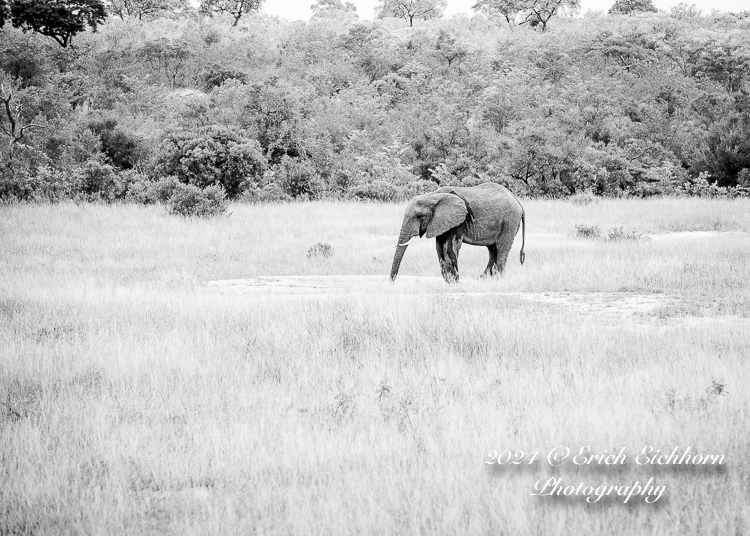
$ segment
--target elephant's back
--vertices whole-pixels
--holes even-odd
[[[464,196],[471,205],[475,219],[475,224],[464,239],[467,243],[477,245],[486,245],[495,243],[503,229],[517,229],[523,213],[523,208],[510,190],[500,184],[492,183],[485,183],[474,187],[455,188],[457,192]]]

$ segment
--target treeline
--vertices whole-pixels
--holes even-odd
[[[228,198],[255,201],[330,198],[397,200],[447,184],[468,185],[495,180],[524,195],[562,197],[586,191],[605,196],[696,195],[747,195],[750,190],[750,14],[704,14],[685,8],[668,13],[592,14],[579,18],[557,16],[541,26],[486,15],[408,21],[390,18],[362,22],[349,4],[346,9],[320,9],[310,22],[289,22],[257,13],[211,17],[188,8],[145,16],[113,16],[96,22],[97,31],[79,29],[68,47],[30,27],[4,25],[0,31],[0,199],[32,200],[82,199],[152,203],[168,200],[185,183],[198,189],[219,185]]]

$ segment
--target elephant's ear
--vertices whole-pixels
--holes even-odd
[[[428,224],[426,234],[427,238],[432,238],[442,234],[464,222],[467,217],[467,208],[465,202],[459,197],[455,195],[443,193],[433,194],[437,200],[433,207],[433,216]]]

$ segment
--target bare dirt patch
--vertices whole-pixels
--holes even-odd
[[[724,232],[714,231],[683,231],[679,232],[675,232],[646,235],[652,240],[662,241],[663,240],[687,240],[713,238],[724,237],[741,237],[750,238],[750,233],[738,231],[728,231]]]
[[[243,295],[269,299],[320,299],[377,295],[409,298],[429,296],[458,299],[468,299],[497,296],[530,303],[550,305],[550,312],[559,311],[594,316],[612,321],[625,320],[630,323],[655,327],[680,326],[690,327],[715,322],[723,322],[729,324],[750,324],[750,319],[724,316],[697,316],[693,314],[662,314],[664,310],[681,311],[683,303],[681,298],[669,295],[626,292],[511,292],[503,291],[489,283],[474,279],[462,280],[461,284],[448,286],[440,277],[399,276],[396,284],[392,284],[386,276],[332,276],[310,275],[306,276],[266,276],[241,279],[209,281],[204,287],[210,292],[239,296]]]

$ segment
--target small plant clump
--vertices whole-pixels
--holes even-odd
[[[330,258],[333,254],[333,249],[331,245],[326,243],[319,242],[307,250],[307,258],[319,257]]]
[[[213,185],[202,189],[190,184],[179,183],[175,186],[175,190],[168,202],[168,210],[170,214],[186,217],[214,217],[224,215],[228,209],[228,203],[224,189],[217,185]]]
[[[687,411],[704,410],[717,401],[719,397],[727,394],[727,385],[723,380],[712,380],[710,386],[706,389],[704,394],[694,396],[686,395],[681,397],[677,395],[675,389],[670,389],[666,394],[666,404],[669,411],[672,412],[678,409]]]
[[[583,190],[585,191],[578,192],[568,198],[571,203],[578,205],[585,206],[591,204],[598,203],[599,199],[591,190]]]
[[[577,224],[576,227],[576,236],[580,238],[597,239],[601,237],[601,232],[598,226],[593,225],[581,224]]]
[[[633,230],[626,230],[621,227],[614,227],[603,233],[596,225],[578,224],[576,227],[576,237],[608,242],[624,241],[625,240],[633,241],[650,240],[650,237],[639,233]]]

